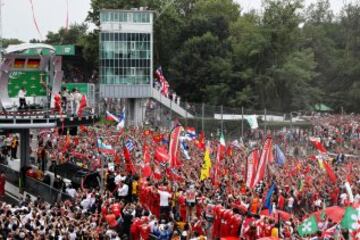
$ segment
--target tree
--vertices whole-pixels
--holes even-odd
[[[24,42],[18,39],[11,38],[9,39],[3,39],[1,40],[2,44],[2,48],[4,48],[4,49],[8,47],[10,45],[14,45],[23,43]]]
[[[86,35],[88,28],[87,24],[83,23],[84,24],[76,24],[70,25],[68,29],[62,28],[60,28],[58,32],[55,33],[50,31],[47,35],[46,38],[45,43],[52,44],[62,45],[71,44],[78,44],[81,38]]]

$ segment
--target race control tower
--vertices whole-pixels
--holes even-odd
[[[178,105],[161,95],[160,92],[153,87],[153,38],[154,34],[153,30],[154,16],[154,11],[141,9],[123,10],[111,10],[105,9],[100,11],[100,96],[104,98],[109,98],[126,99],[127,116],[134,125],[142,125],[141,118],[144,114],[144,108],[142,107],[148,99],[152,99],[181,116],[191,118],[191,114],[186,113],[186,111]]]

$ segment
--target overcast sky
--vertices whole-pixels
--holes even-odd
[[[30,2],[30,0],[0,0],[3,2],[2,9],[2,15],[3,37],[6,38],[16,38],[27,41],[33,38],[39,39],[40,37],[34,25],[33,20]],[[43,39],[48,31],[56,31],[61,27],[65,26],[66,18],[66,0],[32,0],[34,5],[34,9],[41,34],[43,35]],[[81,23],[85,19],[90,6],[90,0],[69,0],[69,19],[70,23]],[[257,9],[261,8],[261,0],[237,0],[244,10]],[[344,2],[350,2],[353,0],[330,0],[334,11],[337,12],[342,8]],[[305,0],[306,4],[317,1],[315,0]]]

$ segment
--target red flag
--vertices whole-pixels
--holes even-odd
[[[159,133],[154,133],[152,137],[154,142],[156,143],[160,143],[163,138],[163,135]]]
[[[169,167],[166,171],[167,177],[170,181],[179,182],[183,182],[184,180],[184,178],[177,173],[172,169],[169,169]]]
[[[116,154],[114,158],[114,161],[115,165],[120,165],[121,160],[118,154]]]
[[[331,167],[328,163],[328,162],[324,160],[323,163],[323,165],[329,177],[330,181],[334,184],[336,184],[337,178],[335,173]]]
[[[127,172],[132,174],[135,173],[135,169],[133,163],[132,163],[130,154],[127,148],[124,145],[123,149],[124,159],[125,157],[126,170]]]
[[[169,152],[168,151],[169,159],[169,167],[172,168],[178,167],[182,164],[181,163],[178,156],[179,150],[179,139],[180,135],[183,130],[183,128],[182,126],[178,126],[174,128],[170,135]]]
[[[233,156],[233,150],[231,146],[229,146],[231,145],[227,146],[226,151],[226,156],[231,157]]]
[[[256,186],[258,183],[258,182],[262,180],[265,175],[266,168],[270,158],[271,158],[272,154],[271,155],[272,149],[272,140],[271,138],[267,138],[265,142],[264,147],[261,154],[261,158],[260,159],[258,168],[253,182],[252,187]]]
[[[84,133],[87,133],[88,131],[87,127],[83,125],[80,125],[79,128],[80,131]]]
[[[309,138],[310,142],[312,142],[314,146],[318,151],[322,153],[326,153],[327,151],[325,147],[321,144],[320,139],[311,137]]]
[[[150,162],[151,158],[148,146],[145,144],[143,148],[143,158],[142,173],[142,177],[144,177],[146,178],[151,176],[152,174],[152,170],[150,166]]]
[[[246,177],[245,175],[246,182],[246,186],[250,188],[253,186],[253,183],[258,166],[260,155],[259,149],[254,149],[249,155],[246,160]]]
[[[205,135],[204,131],[201,131],[199,134],[198,142],[197,143],[197,147],[201,150],[205,151]]]
[[[151,134],[151,130],[148,129],[144,131],[143,134],[145,136],[149,136]]]
[[[157,161],[159,163],[164,163],[168,161],[169,159],[168,151],[167,150],[165,146],[159,146],[155,149],[154,160]]]
[[[78,116],[82,116],[83,112],[83,111],[87,105],[87,102],[86,97],[84,94],[81,99],[79,108],[77,114]]]
[[[154,171],[153,172],[153,176],[155,180],[161,180],[162,179],[162,175],[159,167],[155,167]]]

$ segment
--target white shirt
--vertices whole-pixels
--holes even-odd
[[[86,209],[86,210],[90,208],[94,202],[92,198],[87,197],[87,198],[82,201],[81,201],[80,205],[85,209]]]
[[[114,180],[114,181],[116,185],[120,184],[120,182],[124,181],[126,178],[126,176],[121,176],[119,173],[118,176],[117,174]]]
[[[290,197],[288,200],[287,206],[290,208],[292,208],[293,207],[294,199],[293,197]]]
[[[26,91],[25,91],[21,89],[18,93],[18,97],[21,98],[25,98],[26,95]]]
[[[74,232],[69,234],[69,236],[70,240],[76,240],[77,236],[75,230]]]
[[[75,198],[77,193],[75,189],[73,188],[67,188],[66,191],[67,194],[73,198]]]
[[[345,204],[345,200],[347,200],[347,198],[348,198],[346,193],[342,193],[340,196],[341,202],[340,200],[341,205],[344,205]]]
[[[159,190],[158,192],[160,196],[160,206],[163,207],[168,207],[169,205],[169,199],[171,196],[171,194],[169,192],[165,191],[161,191]]]
[[[122,187],[118,189],[118,196],[123,197],[127,196],[128,195],[129,187],[127,184],[123,184],[123,185]]]

